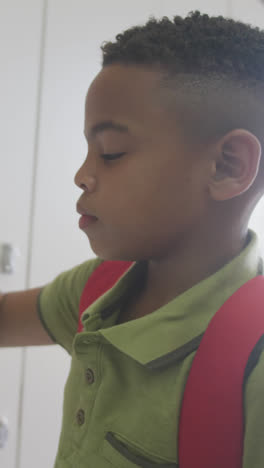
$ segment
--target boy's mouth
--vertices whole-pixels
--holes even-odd
[[[91,225],[95,223],[95,222],[99,219],[93,216],[87,215],[82,215],[80,219],[79,220],[79,228],[82,229],[86,228]]]
[[[91,213],[86,210],[85,210],[81,207],[79,203],[77,203],[76,210],[78,213],[84,216],[88,216],[89,217],[99,219]]]

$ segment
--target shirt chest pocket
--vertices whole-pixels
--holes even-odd
[[[113,467],[120,468],[134,468],[138,467],[147,468],[179,468],[177,464],[166,460],[158,459],[158,457],[153,456],[149,456],[145,454],[140,453],[139,449],[135,447],[119,434],[111,432],[107,432],[103,444],[103,449],[102,453],[103,457],[111,463]]]

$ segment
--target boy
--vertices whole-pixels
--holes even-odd
[[[75,183],[83,190],[76,209],[82,215],[79,226],[87,236],[96,257],[60,275],[46,287],[6,295],[1,301],[0,346],[15,346],[58,343],[72,356],[71,370],[65,387],[63,424],[55,467],[177,467],[178,463],[178,423],[185,384],[202,335],[216,312],[235,291],[252,278],[264,273],[256,234],[248,228],[249,219],[264,190],[264,171],[261,153],[263,138],[263,31],[220,17],[214,19],[195,11],[186,18],[151,20],[143,27],[132,28],[116,37],[117,42],[103,45],[103,67],[89,88],[86,100],[84,132],[89,144],[87,157],[75,177]],[[262,352],[246,383],[244,412],[245,422],[243,468],[261,468],[264,463],[264,446],[262,439],[264,428],[264,358]],[[77,334],[79,300],[87,279],[104,260],[117,260],[135,262],[113,287],[93,303],[82,316],[84,331]]]

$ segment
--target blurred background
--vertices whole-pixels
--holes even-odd
[[[136,0],[130,2],[123,0],[96,0],[0,0],[0,61],[1,65],[0,98],[0,211],[1,215],[0,246],[1,256],[6,255],[9,260],[5,270],[0,270],[0,290],[4,292],[26,289],[41,286],[51,281],[59,273],[95,256],[84,233],[79,230],[75,206],[81,192],[73,183],[74,176],[84,159],[87,147],[83,134],[84,102],[89,85],[101,68],[101,53],[100,46],[104,40],[115,40],[115,35],[130,27],[145,23],[151,14],[158,18],[165,16],[171,18],[176,15],[186,16],[191,10],[199,10],[210,15],[221,15],[246,22],[264,29],[264,2],[260,0]],[[62,418],[63,393],[70,366],[70,357],[61,347],[56,345],[36,347],[0,349],[1,384],[0,389],[0,468],[48,468],[53,466],[57,450]],[[253,212],[250,225],[259,235],[261,247],[264,251],[264,220],[263,215],[264,199]]]

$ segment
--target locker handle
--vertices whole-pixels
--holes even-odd
[[[5,417],[0,417],[0,448],[4,448],[6,446],[8,438],[8,419]]]
[[[9,274],[11,274],[15,273],[16,267],[16,257],[20,257],[21,255],[20,250],[16,247],[15,247],[11,244],[5,243],[1,245],[0,256],[0,273]]]

